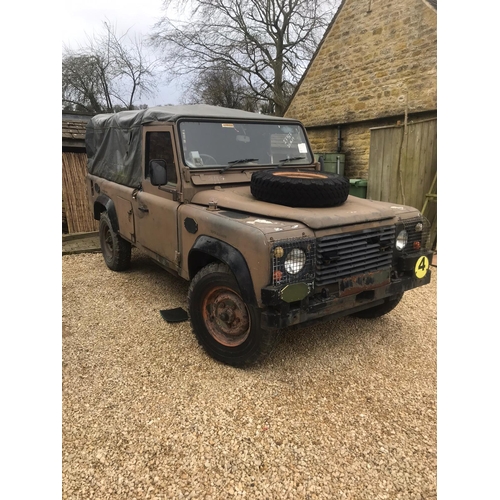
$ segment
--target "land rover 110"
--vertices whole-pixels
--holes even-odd
[[[349,181],[342,176],[325,171],[315,159],[303,125],[296,120],[204,105],[159,107],[94,116],[87,125],[86,142],[88,161],[88,195],[94,218],[99,221],[100,242],[105,263],[113,271],[123,271],[130,265],[132,246],[140,249],[163,268],[190,281],[187,303],[192,329],[202,347],[215,359],[234,366],[250,365],[271,352],[279,333],[294,325],[307,325],[345,315],[376,318],[390,312],[400,301],[405,291],[427,284],[430,280],[429,223],[417,209],[397,204],[374,201],[349,195]]]

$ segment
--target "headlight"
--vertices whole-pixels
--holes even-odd
[[[408,234],[406,230],[403,230],[398,233],[396,240],[396,244],[395,245],[397,250],[399,251],[403,250],[406,246],[408,242]]]
[[[287,273],[292,274],[296,274],[301,271],[304,266],[306,262],[306,255],[304,251],[297,248],[293,248],[288,254],[284,262],[284,266]]]
[[[309,283],[312,283],[315,277],[316,249],[316,241],[314,237],[311,238],[294,238],[284,239],[274,242],[270,250],[271,264],[271,269],[270,278],[273,286],[283,286],[301,281]]]

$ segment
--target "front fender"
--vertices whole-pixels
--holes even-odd
[[[257,305],[252,278],[246,261],[242,254],[235,248],[227,243],[215,238],[203,235],[197,238],[188,255],[188,264],[190,280],[203,267],[212,261],[217,260],[226,264],[234,275],[239,287],[243,300],[248,303],[253,305]]]

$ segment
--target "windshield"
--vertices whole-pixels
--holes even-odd
[[[184,162],[191,168],[208,168],[216,166],[225,168],[264,165],[304,165],[313,163],[313,157],[308,145],[303,128],[299,124],[277,123],[254,123],[203,121],[181,121],[180,128]]]

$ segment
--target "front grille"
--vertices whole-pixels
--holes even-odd
[[[316,286],[323,286],[335,283],[344,278],[389,267],[392,263],[395,234],[395,225],[369,229],[349,233],[344,233],[322,237],[317,240]]]

